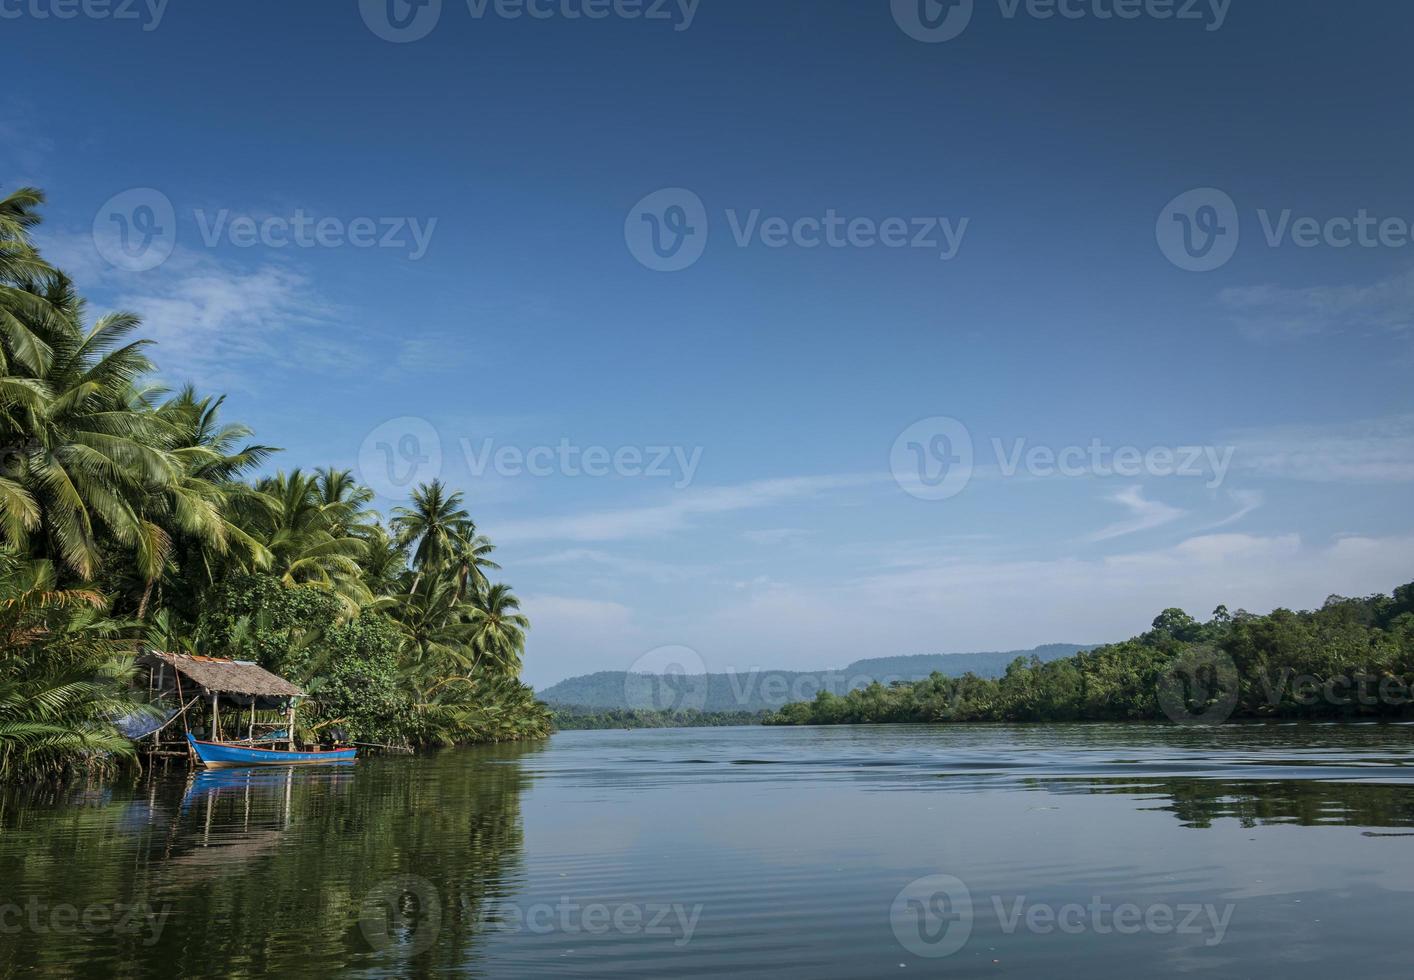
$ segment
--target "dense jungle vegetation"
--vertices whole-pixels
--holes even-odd
[[[413,746],[521,739],[548,734],[549,712],[518,679],[528,623],[511,588],[492,580],[494,547],[473,521],[460,494],[436,481],[420,486],[386,518],[372,509],[374,494],[345,469],[296,467],[272,471],[278,450],[255,441],[248,427],[222,417],[223,397],[188,387],[168,391],[154,384],[154,351],[135,313],[91,314],[69,277],[46,262],[31,240],[44,196],[28,187],[0,200],[0,780],[111,765],[134,751],[111,722],[143,706],[131,685],[141,647],[249,659],[306,687],[318,706],[303,722],[315,730],[338,724],[355,738]]]

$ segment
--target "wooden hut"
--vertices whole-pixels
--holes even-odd
[[[155,698],[170,696],[183,708],[201,706],[197,714],[209,714],[212,740],[221,740],[224,729],[232,741],[256,739],[256,711],[283,711],[285,735],[289,748],[294,749],[294,715],[297,699],[306,695],[301,688],[251,662],[194,655],[149,651],[140,658],[140,663],[149,669],[149,688]]]

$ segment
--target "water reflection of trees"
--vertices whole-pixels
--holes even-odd
[[[519,763],[535,744],[465,750],[417,760],[368,760],[345,770],[234,771],[199,774],[194,781],[156,779],[128,789],[70,790],[0,799],[0,901],[22,904],[31,897],[51,905],[171,908],[158,942],[149,946],[150,931],[139,935],[45,935],[26,928],[0,944],[0,976],[21,969],[41,975],[285,975],[320,976],[348,972],[410,976],[465,970],[483,940],[482,909],[512,893],[523,847],[519,798],[528,778]],[[360,906],[372,889],[407,874],[431,881],[442,907],[440,930],[431,950],[408,961],[397,948],[375,951],[358,927]]]
[[[1234,819],[1245,827],[1286,824],[1305,826],[1362,826],[1376,828],[1414,828],[1414,785],[1305,780],[1263,780],[1233,781],[1185,777],[1064,780],[1027,780],[1029,786],[1056,794],[1111,794],[1137,797],[1156,805],[1141,808],[1172,812],[1186,827],[1207,828],[1224,819]]]

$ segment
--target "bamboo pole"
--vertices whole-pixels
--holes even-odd
[[[187,710],[191,703],[185,702],[181,682],[181,671],[174,667],[174,678],[179,699],[183,704],[180,714],[183,722],[184,734],[189,737],[184,740],[184,745],[189,762],[194,761],[194,751],[189,740],[190,732]],[[199,691],[191,701],[195,702],[199,696]]]

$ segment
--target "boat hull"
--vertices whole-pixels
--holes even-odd
[[[353,762],[356,757],[356,749],[352,748],[323,751],[288,751],[255,748],[198,740],[188,734],[188,742],[199,761],[208,768],[218,768],[248,766],[283,766],[312,765]]]

